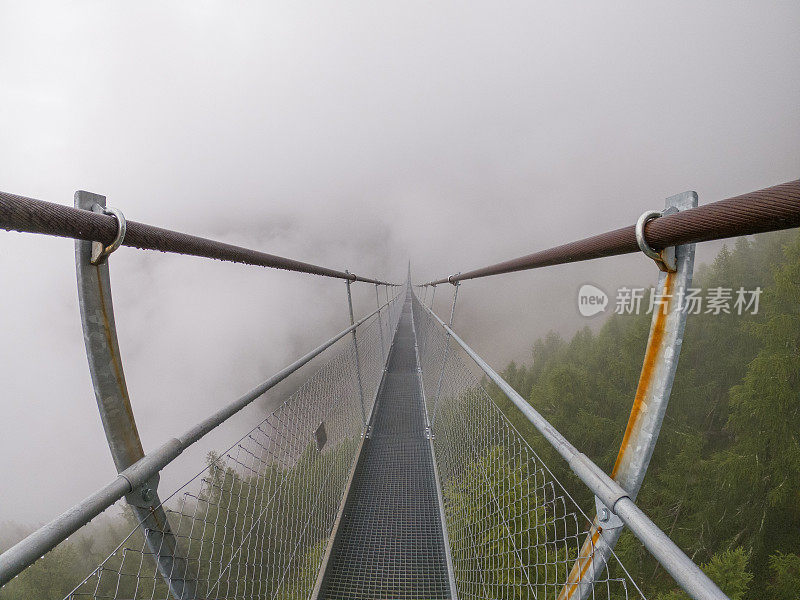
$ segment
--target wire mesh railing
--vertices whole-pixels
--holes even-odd
[[[174,563],[183,565],[183,572],[167,574],[174,592],[176,578],[182,582],[182,598],[306,598],[311,593],[364,431],[353,340],[348,336],[338,341],[333,356],[294,393],[267,417],[224,452],[209,454],[206,467],[162,504],[169,523],[160,533],[174,535],[178,543]],[[84,598],[137,600],[174,597],[156,566],[153,549],[145,541],[153,532],[144,530],[141,522],[122,541],[116,549],[66,597],[70,599]],[[367,415],[371,411],[383,371],[382,355],[386,357],[399,314],[396,300],[383,313],[356,330]]]
[[[577,559],[587,557],[582,546],[585,538],[601,534],[491,397],[472,367],[475,363],[449,338],[447,333],[415,297],[414,318],[426,404],[442,491],[446,524],[458,597],[480,599],[613,598],[644,597],[618,560],[594,575],[594,585],[575,582],[570,573]]]

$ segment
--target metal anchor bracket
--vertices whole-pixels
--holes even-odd
[[[655,261],[659,269],[657,285],[654,292],[659,300],[659,305],[654,307],[649,337],[640,377],[623,440],[611,477],[628,495],[631,500],[635,500],[644,479],[658,436],[667,406],[680,353],[687,316],[681,305],[682,294],[691,286],[695,249],[694,244],[686,244],[655,252],[644,239],[644,226],[649,220],[697,207],[698,199],[694,192],[687,192],[667,198],[664,212],[649,211],[640,217],[636,226],[637,242],[644,253]],[[604,534],[595,540],[592,535],[587,536],[562,592],[573,600],[589,600],[595,580],[604,572],[613,549],[623,530],[621,521],[606,504],[596,499],[597,516],[594,521],[596,527],[604,529]]]
[[[113,214],[119,223],[116,239],[107,247],[98,242],[75,240],[75,250],[79,305],[87,357],[96,400],[111,454],[119,474],[145,456],[134,418],[124,374],[115,323],[107,257],[122,244],[126,229],[124,216],[118,210],[105,208],[106,197],[79,190],[75,195],[75,208]],[[167,584],[172,597],[181,600],[196,598],[195,581],[189,578],[189,566],[178,540],[171,528],[157,492],[158,474],[125,496],[142,525],[146,541],[161,575]]]

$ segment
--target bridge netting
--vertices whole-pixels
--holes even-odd
[[[206,467],[162,503],[170,525],[158,531],[146,530],[140,522],[99,566],[67,596],[68,600],[83,598],[132,600],[164,598],[209,599],[257,598],[298,599],[310,596],[364,431],[358,368],[364,392],[364,411],[369,415],[383,374],[384,361],[399,314],[395,300],[384,313],[357,329],[357,350],[350,335],[337,342],[330,359],[310,376],[290,397],[226,450],[209,455]],[[167,552],[167,543],[154,551],[146,540],[153,535],[178,539],[170,573],[158,572],[156,556]]]
[[[534,451],[492,397],[470,358],[454,344],[429,310],[410,293],[403,309],[402,295],[391,306],[391,310],[357,330],[357,349],[350,337],[342,338],[329,359],[290,397],[225,451],[209,454],[206,467],[162,503],[170,526],[154,532],[141,522],[97,568],[68,595],[66,599],[219,599],[384,598],[390,589],[396,598],[557,599],[644,597],[618,561],[603,566],[590,583],[576,583],[569,578],[586,538],[598,533],[591,520]],[[168,545],[154,549],[147,539],[175,537],[170,573],[158,572]],[[392,378],[401,378],[405,392],[397,390]],[[397,451],[413,442],[416,453]],[[364,387],[363,412],[358,374]],[[365,426],[363,414],[373,416]]]
[[[644,597],[618,560],[594,571],[594,584],[577,581],[571,573],[578,559],[590,570],[592,553],[582,549],[585,540],[600,535],[596,527],[508,418],[508,408],[499,406],[487,390],[487,384],[470,357],[456,346],[428,309],[415,296],[414,316],[425,397],[441,487],[446,524],[458,597],[464,599],[518,598],[522,599],[637,598]]]

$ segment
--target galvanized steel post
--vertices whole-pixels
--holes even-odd
[[[388,283],[385,287],[385,291],[387,300],[387,304],[389,305],[389,319],[390,327],[396,321],[394,312],[396,309],[396,305],[397,303],[390,300],[389,287]],[[393,332],[390,330],[390,338],[389,343],[391,346],[392,340],[392,336]]]
[[[437,387],[436,395],[434,399],[434,403],[433,414],[431,418],[431,428],[433,428],[435,421],[439,399],[441,394],[443,382],[443,378],[449,351],[450,332],[448,332],[445,339],[445,345],[443,353],[442,365],[438,382]],[[454,315],[460,282],[457,282],[453,284],[454,286],[454,291],[448,327],[452,327],[454,319]]]
[[[357,340],[357,334],[355,329],[353,329],[352,334],[355,354],[356,372],[359,391],[363,423],[366,431],[367,419],[366,412],[361,374],[359,352]],[[347,296],[350,321],[351,325],[354,325],[354,314],[352,302],[351,287],[351,283],[350,279],[346,279]],[[345,272],[349,275],[349,271]]]
[[[431,299],[429,307],[432,312],[434,308],[435,291],[436,293],[437,286],[433,284],[432,288],[433,288],[431,296]]]
[[[643,481],[656,444],[669,399],[681,349],[687,314],[684,299],[692,281],[695,245],[690,244],[665,249],[656,255],[652,250],[646,254],[657,262],[659,273],[657,285],[652,291],[651,305],[653,310],[650,332],[642,368],[631,412],[620,450],[611,476],[627,493],[631,500],[635,500]],[[597,512],[588,535],[559,598],[563,600],[584,600],[591,595],[594,583],[602,575],[613,549],[623,530],[623,523],[613,510],[596,497]],[[687,192],[668,198],[662,215],[674,214],[697,206],[698,198],[695,192]],[[642,234],[641,243],[647,246]]]
[[[433,308],[433,303],[435,295],[436,287],[435,285],[431,285],[425,284],[426,293],[429,286],[433,290],[429,308],[432,312]],[[423,338],[422,353],[424,356],[427,349],[427,340],[430,335],[427,335]],[[421,305],[425,306],[424,300]]]
[[[417,336],[418,343],[420,343],[420,348],[418,355],[418,362],[420,369],[422,364],[420,359],[424,354],[424,350],[426,346],[427,337],[428,332],[426,331],[421,334],[422,339],[421,343],[419,340],[420,333],[415,333]],[[428,287],[427,285],[418,286],[424,288],[424,298],[420,299],[418,295],[414,298],[423,306],[425,306],[425,300],[427,299]],[[426,412],[426,417],[430,417],[427,414],[427,409]],[[413,308],[413,302],[412,305]]]
[[[381,308],[379,296],[378,284],[376,282],[375,286],[376,298],[376,303],[378,310],[378,324],[380,333],[381,347],[383,363],[386,364],[386,350],[384,336],[383,325],[383,321],[381,315]]]
[[[110,251],[97,242],[75,240],[75,250],[79,301],[83,332],[89,367],[101,419],[115,466],[120,473],[143,457],[144,453],[134,418],[123,370],[115,325],[108,264],[106,258]],[[144,485],[133,490],[126,498],[142,524],[147,543],[155,558],[159,570],[168,585],[173,597],[181,600],[195,597],[195,586],[187,575],[188,564],[181,556],[177,540],[171,530],[157,493],[158,477],[157,473]],[[75,195],[75,207],[96,212],[105,212],[106,197],[79,190]],[[118,226],[122,235],[124,222],[118,214]]]

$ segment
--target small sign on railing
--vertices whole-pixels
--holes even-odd
[[[322,422],[315,431],[315,437],[319,451],[322,451],[327,441],[327,434],[324,422]]]

